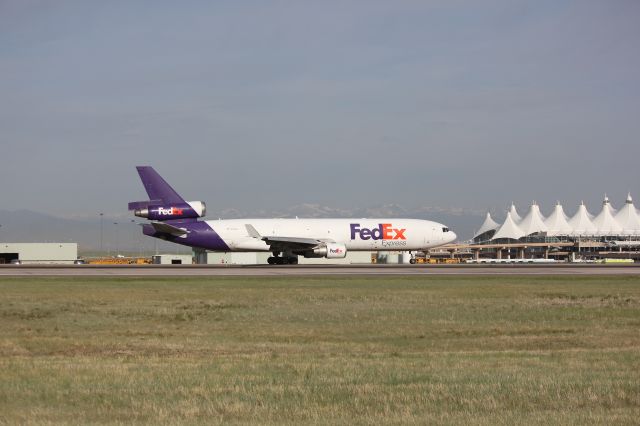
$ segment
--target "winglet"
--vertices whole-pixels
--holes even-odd
[[[251,236],[252,238],[261,239],[262,239],[262,237],[252,224],[245,224],[245,227],[250,237]]]

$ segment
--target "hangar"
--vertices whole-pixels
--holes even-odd
[[[73,264],[78,258],[78,243],[2,243],[0,246],[0,264],[18,263],[27,264]]]

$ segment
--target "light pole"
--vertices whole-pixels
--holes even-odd
[[[137,237],[136,228],[136,221],[133,219],[130,220],[130,221],[133,226],[134,233],[133,231],[132,236],[132,240],[131,253],[131,257],[135,256],[136,248]]]
[[[115,230],[115,257],[118,257],[119,252],[118,243],[118,222],[114,222]]]
[[[102,256],[104,255],[103,250],[103,221],[104,213],[100,212],[99,214],[100,218],[100,255]]]

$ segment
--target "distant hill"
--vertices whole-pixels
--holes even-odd
[[[227,219],[249,217],[308,217],[312,218],[333,217],[407,217],[433,220],[446,224],[457,233],[459,240],[469,239],[482,222],[484,213],[462,209],[429,207],[409,208],[394,204],[352,209],[336,208],[314,204],[301,204],[277,210],[259,210],[251,211],[229,210],[211,211],[207,217],[211,219],[220,218]],[[0,242],[78,242],[80,253],[93,252],[100,250],[100,220],[98,216],[93,219],[80,219],[62,218],[28,210],[20,210],[14,211],[0,210]],[[156,243],[160,252],[181,252],[186,250],[175,244],[165,243],[142,235],[140,227],[130,220],[134,217],[121,218],[104,216],[103,221],[103,233],[102,246],[104,252],[127,251],[138,252],[142,249],[146,253],[155,252]],[[136,218],[136,222],[142,222]]]
[[[0,210],[0,241],[15,242],[79,242],[84,241],[88,238],[94,238],[99,238],[99,227],[92,226],[91,222],[60,218],[28,210],[22,210],[12,211]]]

